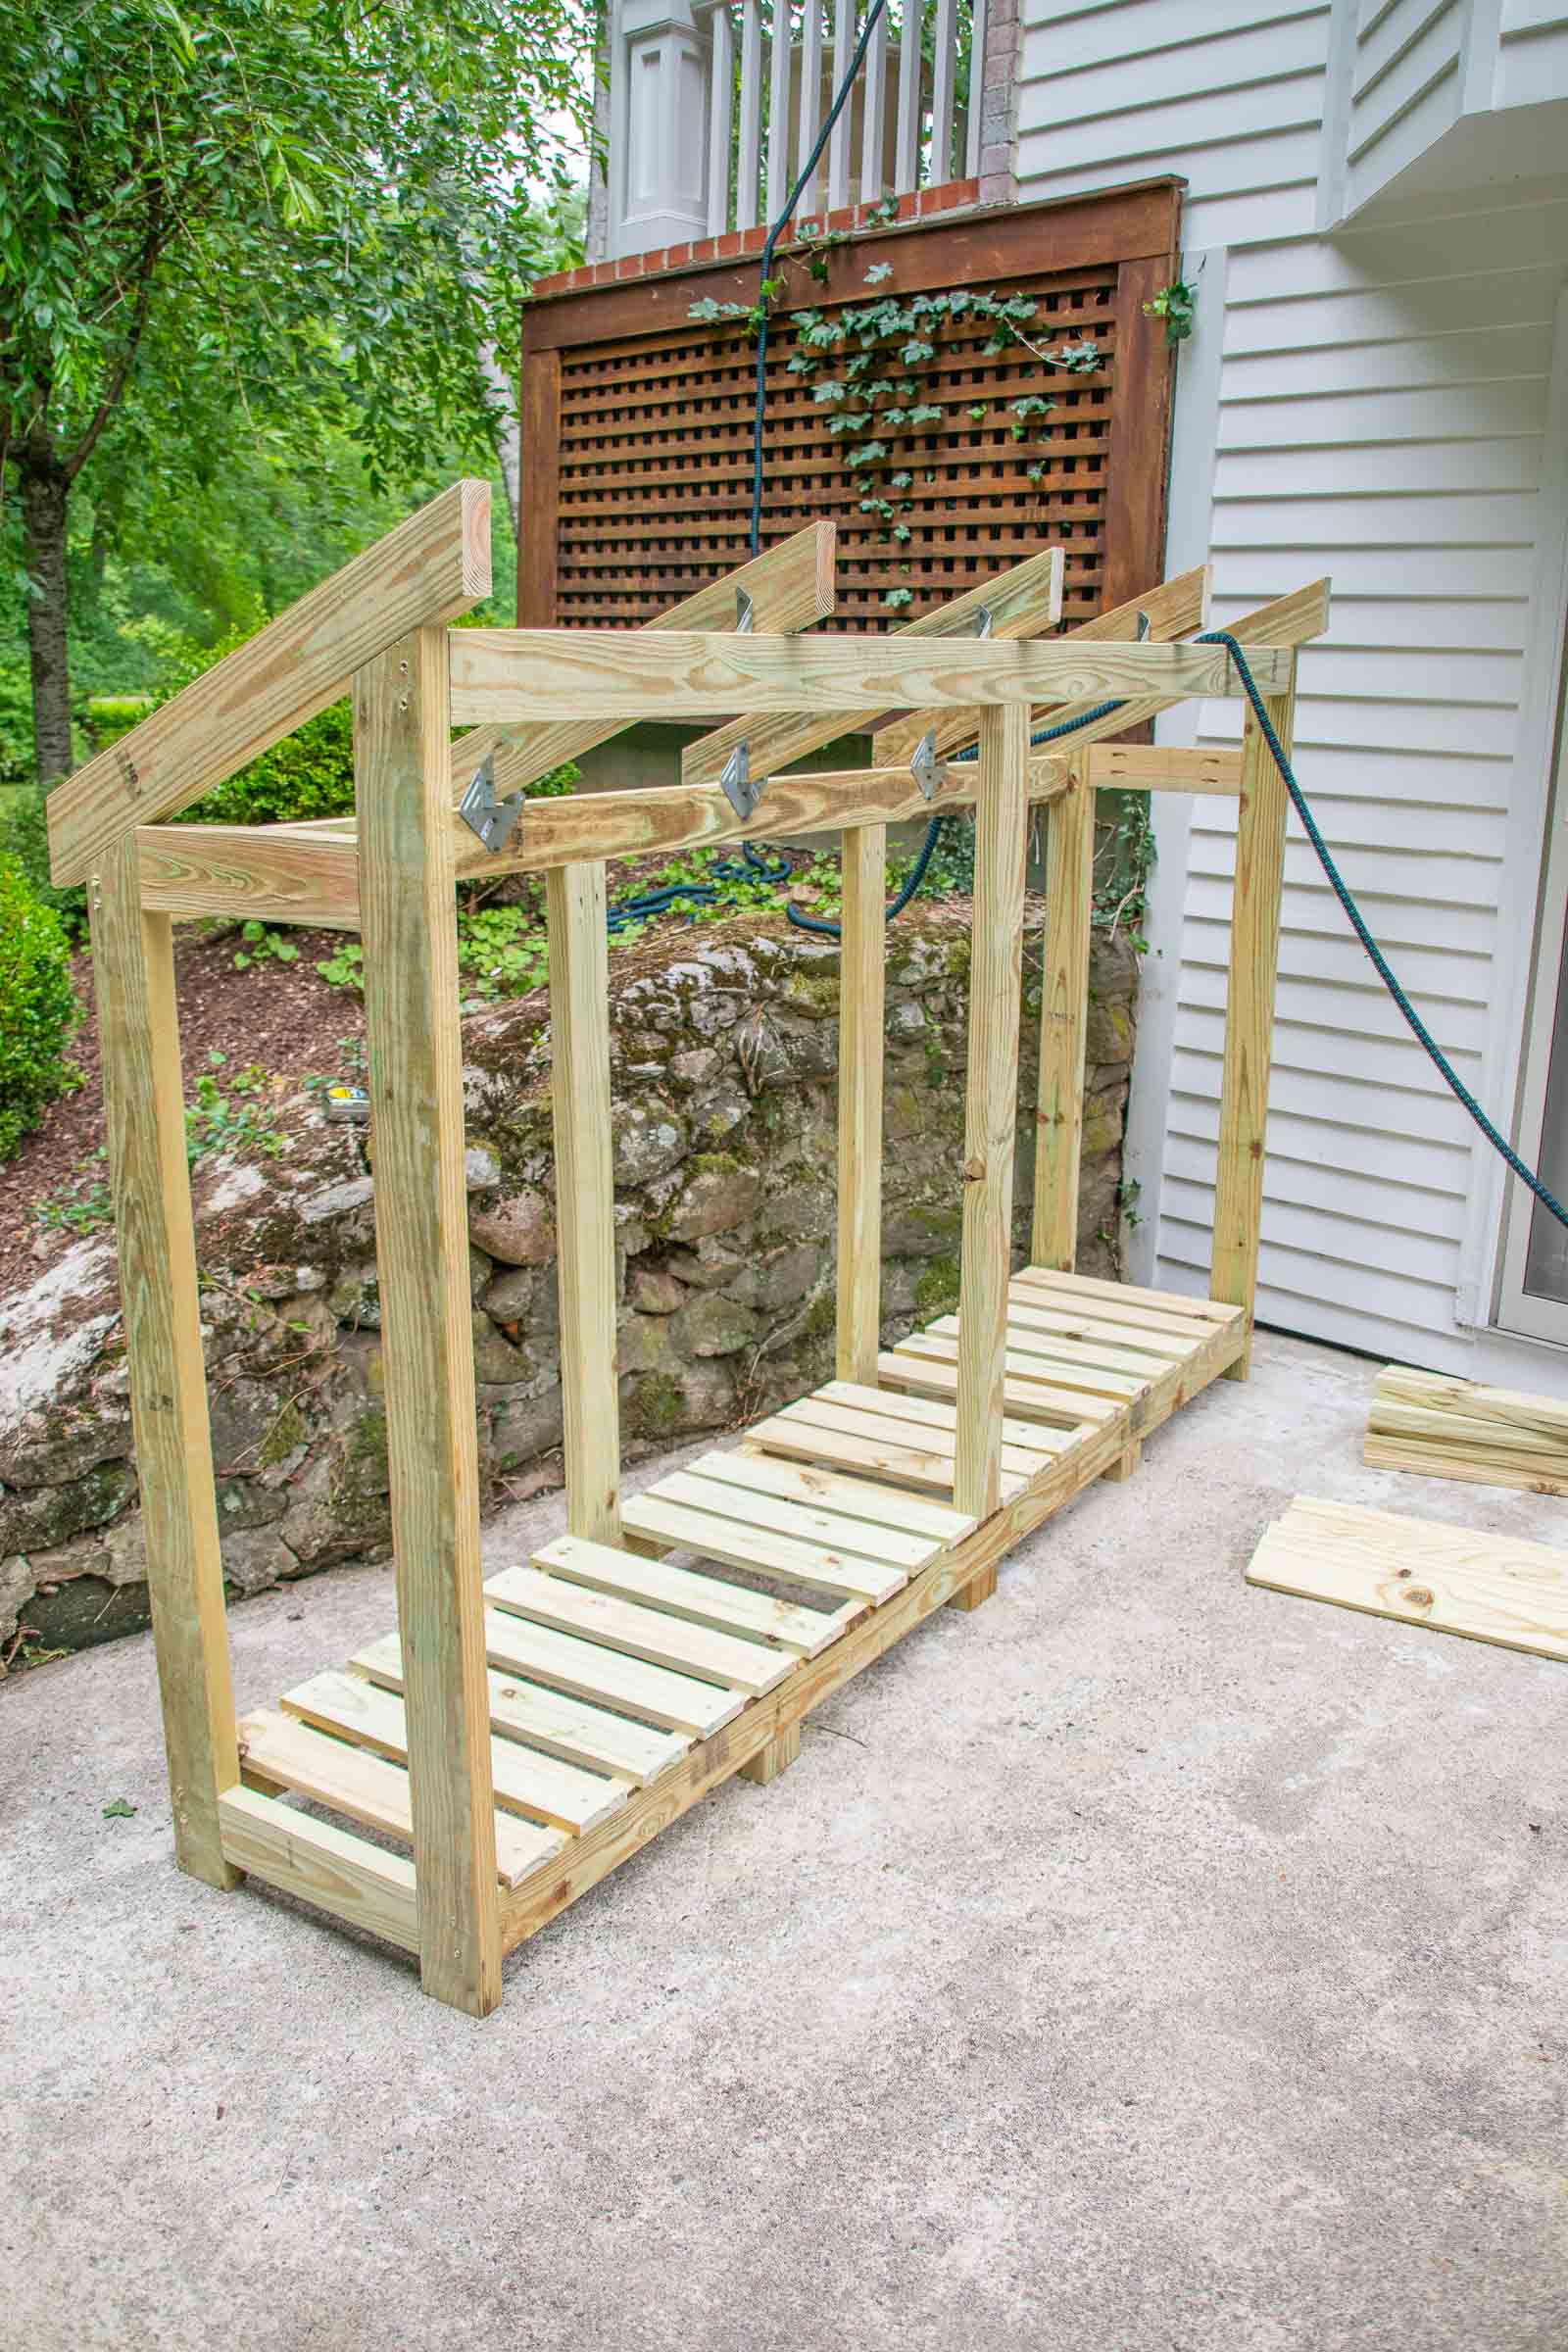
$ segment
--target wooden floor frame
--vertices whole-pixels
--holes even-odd
[[[130,1380],[178,1863],[219,1886],[252,1874],[416,1954],[427,1992],[477,2015],[500,2000],[502,1957],[731,1775],[767,1783],[794,1758],[804,1716],[939,1606],[983,1601],[1004,1552],[1097,1478],[1131,1474],[1146,1437],[1212,1378],[1247,1376],[1255,1275],[1287,798],[1250,711],[1239,755],[1102,741],[1188,697],[1241,694],[1228,653],[1187,641],[1206,623],[1206,573],[1190,573],[1060,636],[1061,554],[1053,548],[885,638],[799,636],[832,608],[832,525],[806,530],[639,632],[449,630],[489,590],[488,489],[461,482],[56,790],[49,810],[56,880],[88,879]],[[695,1546],[649,1537],[651,1498],[620,1498],[604,861],[667,847],[820,830],[841,832],[845,873],[840,1061],[837,1381],[746,1434],[746,1461],[823,1464],[825,1492],[910,1508],[910,1489],[941,1495],[941,1544],[819,1615],[675,1566]],[[399,1632],[378,1685],[372,1658],[238,1725],[230,1684],[184,1134],[171,921],[203,912],[330,924],[363,932]],[[1075,1278],[1097,789],[1227,793],[1240,801],[1210,1305]],[[452,887],[465,872],[545,871],[551,956],[567,1544],[486,1585],[481,1572]],[[969,804],[977,817],[959,1313],[885,1350],[879,1288],[886,824]],[[178,825],[180,811],[346,690],[354,695],[357,819],[256,829]],[[498,804],[626,724],[722,710],[736,715],[689,751],[675,788],[518,803],[505,839],[487,846],[455,807],[481,763]],[[1026,830],[1043,806],[1051,836],[1032,1264],[1018,1274],[1010,1248]],[[1297,648],[1327,626],[1326,581],[1231,623],[1289,744]],[[496,1687],[494,1600],[570,1668]],[[857,724],[875,730],[870,769],[805,776],[776,773]],[[660,1707],[616,1696],[627,1677],[708,1694],[694,1730],[659,1735]],[[1113,695],[1120,707],[1051,753],[1030,751],[1031,713],[1073,716]],[[715,776],[741,741],[768,791],[744,817]],[[832,1586],[838,1554],[791,1539],[786,1551]],[[609,1594],[540,1578],[608,1562]],[[544,1727],[493,1720],[515,1702],[544,1709]],[[614,1753],[571,1760],[597,1721]],[[638,1740],[661,1749],[656,1770],[617,1760]],[[921,783],[909,761],[927,736],[939,764]],[[772,1521],[837,1523],[790,1504]],[[600,1667],[582,1700],[578,1653]]]

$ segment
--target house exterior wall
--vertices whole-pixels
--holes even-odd
[[[1169,566],[1213,557],[1215,623],[1323,572],[1335,580],[1331,635],[1302,656],[1298,721],[1298,772],[1351,887],[1434,1033],[1500,1124],[1509,1125],[1523,1034],[1561,640],[1564,520],[1561,293],[1568,270],[1568,180],[1397,199],[1320,231],[1342,203],[1323,173],[1348,137],[1347,19],[1366,87],[1366,41],[1383,36],[1387,140],[1420,104],[1421,73],[1395,78],[1423,39],[1459,31],[1430,0],[1261,10],[1197,0],[1123,0],[1088,9],[1025,0],[1019,97],[1019,195],[1062,194],[1161,169],[1188,175],[1184,271],[1200,288],[1200,330],[1183,355],[1175,426]],[[1288,850],[1258,1306],[1260,1320],[1391,1356],[1568,1394],[1568,1352],[1490,1332],[1501,1189],[1492,1160],[1383,993],[1294,822]],[[1155,811],[1160,844],[1129,1157],[1143,1193],[1130,1276],[1195,1292],[1207,1285],[1234,830],[1220,801],[1172,802]],[[1528,0],[1492,9],[1494,104],[1512,86],[1514,48],[1551,57],[1560,27]],[[1169,740],[1234,741],[1240,713],[1217,704],[1170,724]]]

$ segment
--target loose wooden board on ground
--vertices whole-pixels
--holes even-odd
[[[1270,1589],[1544,1656],[1568,1659],[1568,1553],[1545,1545],[1351,1505],[1298,1496],[1265,1534],[1247,1572],[1248,1582]]]

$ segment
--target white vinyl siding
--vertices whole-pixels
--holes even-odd
[[[1330,10],[1321,0],[1228,6],[1221,0],[1118,0],[1092,7],[1035,6],[1026,0],[1018,92],[1018,178],[1027,199],[1073,193],[1169,172],[1188,179],[1183,241],[1194,250],[1239,239],[1288,236],[1312,226]]]
[[[1504,0],[1493,103],[1498,107],[1533,105],[1568,96],[1568,13],[1544,0]]]
[[[1229,256],[1210,519],[1216,623],[1323,572],[1335,582],[1331,637],[1302,656],[1297,724],[1299,774],[1348,883],[1436,1039],[1482,1097],[1514,751],[1537,545],[1552,310],[1568,251],[1568,207],[1492,208],[1438,222],[1246,248]],[[1261,1320],[1420,1362],[1463,1368],[1472,1345],[1453,1314],[1472,1172],[1472,1132],[1383,991],[1293,818],[1287,859],[1258,1307]],[[1175,1288],[1202,1289],[1209,1262],[1235,822],[1223,801],[1194,803],[1183,915],[1154,1278]],[[1234,706],[1205,705],[1200,740],[1236,741],[1241,719]],[[1207,455],[1177,447],[1177,467]]]

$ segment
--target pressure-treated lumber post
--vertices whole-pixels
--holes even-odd
[[[971,959],[956,1396],[955,1508],[983,1519],[1000,1508],[1002,1434],[1016,1106],[1028,784],[1029,709],[1017,703],[984,714],[981,728]],[[965,1589],[970,1606],[994,1590],[994,1570]]]
[[[562,1367],[568,1533],[612,1544],[619,1543],[619,1471],[608,976],[606,865],[597,860],[551,869],[547,877]]]
[[[1048,806],[1048,888],[1042,991],[1032,1262],[1041,1267],[1071,1272],[1075,1264],[1082,1135],[1093,890],[1095,792],[1084,767],[1075,767],[1067,792]]]
[[[1245,732],[1236,853],[1210,1291],[1213,1299],[1253,1309],[1258,1263],[1267,1108],[1288,806],[1287,789],[1250,708]],[[1264,707],[1288,756],[1293,742],[1295,688],[1285,695],[1264,698]],[[1244,1381],[1250,1374],[1251,1337],[1250,1321],[1246,1346],[1224,1376]]]
[[[450,803],[447,632],[421,627],[359,672],[355,684],[355,761],[384,1377],[398,1609],[404,1668],[421,1982],[427,1993],[478,2016],[501,1999],[499,1913],[483,1610]]]
[[[876,1387],[880,1319],[881,1180],[884,1046],[886,826],[871,825],[845,831],[841,836],[843,895],[841,954],[838,1134],[837,1377]]]
[[[175,1857],[182,1869],[220,1887],[233,1886],[241,1876],[222,1856],[218,1799],[238,1783],[235,1718],[226,1636],[188,1172],[171,917],[142,911],[135,832],[128,831],[102,853],[93,886],[91,927],[108,1137],[131,1405],[146,1542],[147,1573],[172,1806]]]

